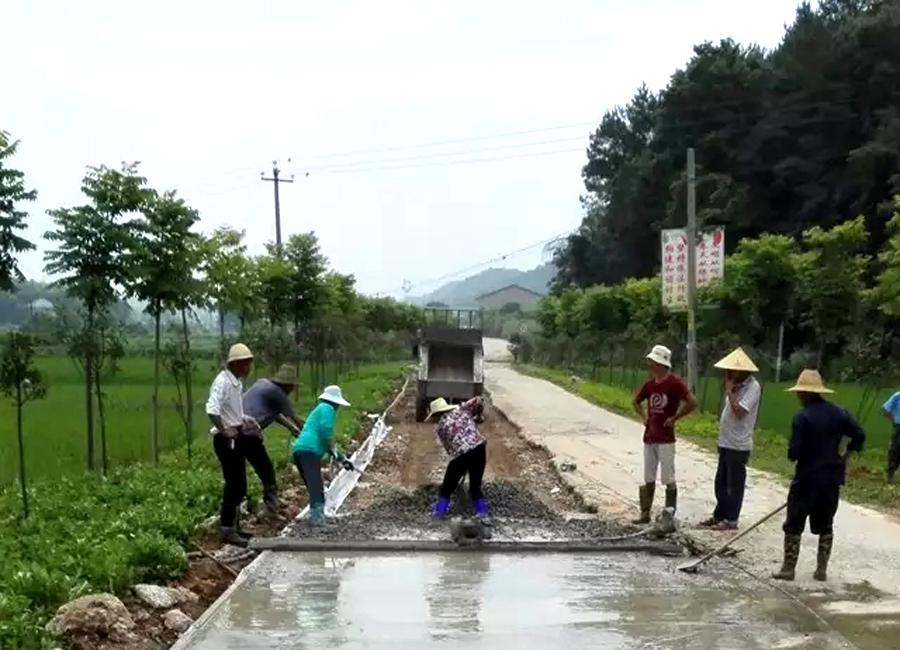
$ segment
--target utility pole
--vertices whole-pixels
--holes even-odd
[[[261,180],[269,182],[273,182],[274,190],[275,221],[276,237],[276,248],[278,256],[281,257],[282,246],[281,227],[280,204],[279,185],[282,183],[294,183],[294,177],[292,174],[290,179],[279,178],[280,171],[277,165],[277,161],[273,161],[272,177],[266,177],[264,172],[261,173]],[[290,162],[290,157],[287,161]]]
[[[689,389],[696,394],[697,384],[696,315],[697,290],[696,283],[696,237],[697,233],[696,214],[695,171],[695,151],[692,147],[687,149],[687,226],[686,230],[687,248],[687,301],[688,329],[687,352],[687,377]]]

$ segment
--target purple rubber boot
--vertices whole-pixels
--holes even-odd
[[[446,515],[449,509],[450,502],[449,498],[443,497],[439,497],[439,498],[433,507],[432,514],[439,519],[443,519]]]
[[[475,510],[476,515],[482,517],[487,516],[488,512],[487,506],[484,498],[478,498],[473,501],[473,505]]]

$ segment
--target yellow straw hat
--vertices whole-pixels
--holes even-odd
[[[253,355],[249,348],[245,344],[237,343],[232,345],[228,354],[227,363],[229,363],[249,359],[253,359]]]
[[[742,348],[737,348],[719,361],[714,366],[715,368],[734,371],[757,372],[758,368]]]
[[[426,420],[429,420],[433,415],[456,410],[458,406],[449,404],[444,398],[437,398],[430,403],[429,410]]]
[[[800,374],[795,385],[787,390],[787,392],[797,392],[821,394],[829,394],[835,392],[826,387],[819,372],[813,369],[804,369]]]

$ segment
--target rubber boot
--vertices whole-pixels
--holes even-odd
[[[326,526],[326,522],[324,512],[324,504],[318,504],[310,507],[310,520],[313,526],[318,527]]]
[[[483,498],[478,498],[473,501],[473,506],[477,517],[485,517],[488,515],[488,511],[485,499]]]
[[[651,520],[650,516],[652,507],[653,500],[655,495],[655,483],[648,483],[639,487],[640,517],[631,521],[635,524],[648,524]]]
[[[819,535],[817,558],[817,567],[813,577],[815,580],[823,582],[827,580],[827,566],[831,555],[833,544],[833,534]]]
[[[450,499],[446,497],[439,497],[437,501],[434,505],[432,511],[432,515],[439,519],[443,519],[446,515],[449,509],[450,503]]]
[[[248,540],[239,534],[236,528],[232,527],[220,527],[220,541],[226,544],[230,544],[235,546],[244,547],[248,547]]]
[[[238,535],[248,540],[254,537],[254,533],[244,530],[241,525],[241,513],[239,509],[235,516],[235,529]]]
[[[263,497],[263,505],[270,514],[278,514],[278,508],[277,489],[273,486],[267,489]]]
[[[665,502],[665,508],[671,508],[673,515],[677,509],[677,486],[673,484],[666,487]]]
[[[784,539],[784,555],[783,564],[781,570],[772,577],[777,580],[792,581],[795,579],[795,571],[799,556],[801,541],[801,535],[791,534],[785,534]]]

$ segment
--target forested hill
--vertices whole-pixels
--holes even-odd
[[[517,284],[527,289],[543,294],[547,292],[555,274],[554,265],[547,263],[527,271],[504,268],[490,268],[462,280],[445,284],[429,294],[409,298],[415,304],[441,303],[451,306],[473,306],[477,297],[512,284]]]
[[[863,214],[869,236],[867,253],[877,251],[886,239],[885,224],[892,214],[892,196],[900,192],[900,3],[896,0],[822,0],[815,9],[803,4],[779,47],[770,52],[728,40],[696,46],[693,58],[658,92],[641,86],[628,105],[606,112],[590,140],[587,163],[583,169],[586,212],[580,228],[556,254],[559,286],[586,286],[651,275],[659,271],[659,229],[683,226],[686,218],[685,169],[687,147],[696,148],[698,223],[725,226],[729,254],[740,238],[768,232],[795,235],[814,224],[828,227]]]

